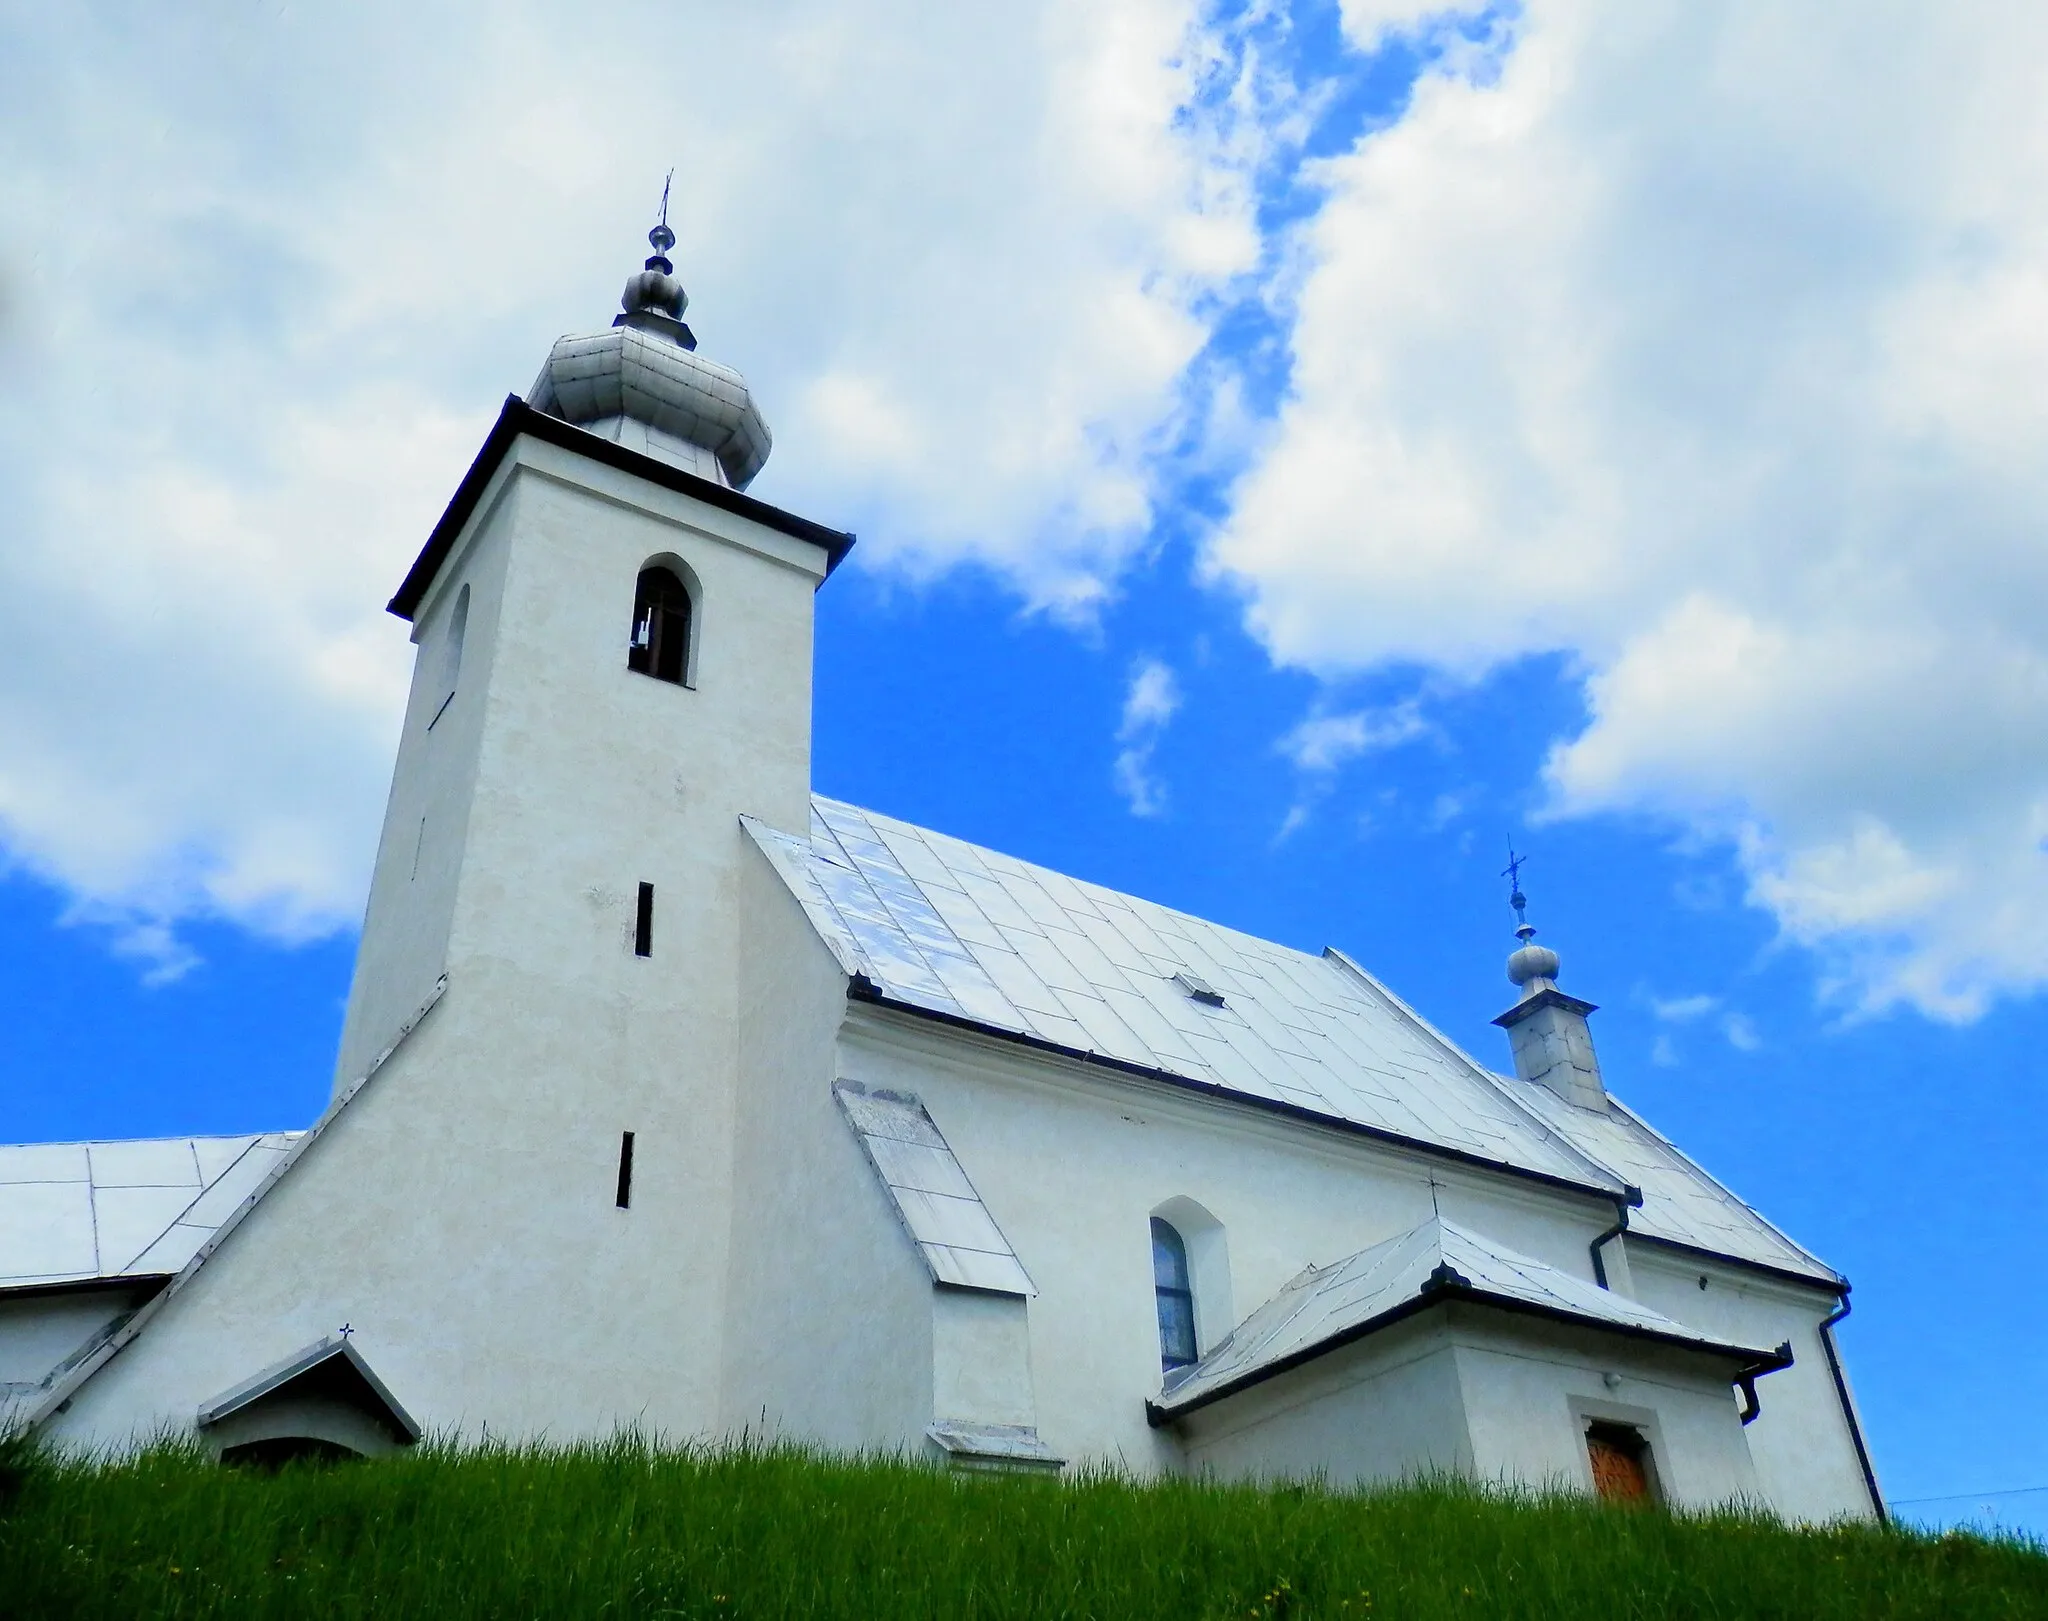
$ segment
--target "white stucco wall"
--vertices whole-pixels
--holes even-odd
[[[1456,1347],[1441,1313],[1408,1321],[1188,1416],[1175,1427],[1184,1438],[1189,1472],[1225,1479],[1320,1481],[1342,1488],[1443,1474],[1473,1474],[1474,1450],[1460,1384]]]
[[[1725,1359],[1532,1320],[1512,1319],[1478,1308],[1460,1307],[1449,1314],[1477,1478],[1591,1491],[1593,1482],[1584,1437],[1589,1418],[1635,1425],[1648,1439],[1659,1490],[1673,1506],[1700,1508],[1759,1500],[1758,1486],[1730,1382],[1733,1366]]]
[[[1648,1439],[1660,1491],[1676,1506],[1701,1507],[1757,1499],[1756,1482],[1728,1382],[1729,1364],[1719,1359],[1475,1308],[1455,1306],[1428,1311],[1181,1419],[1190,1469],[1229,1478],[1325,1480],[1336,1486],[1366,1485],[1447,1472],[1481,1480],[1583,1492],[1594,1487],[1584,1437],[1590,1418],[1634,1424]]]
[[[458,696],[430,733],[416,692],[374,886],[342,1073],[382,1045],[444,966],[448,993],[392,1060],[139,1339],[93,1379],[51,1429],[60,1438],[113,1441],[191,1418],[198,1404],[348,1321],[368,1361],[422,1423],[463,1433],[598,1435],[625,1421],[674,1435],[718,1429],[731,1219],[743,873],[761,858],[737,824],[742,812],[788,830],[807,826],[812,599],[825,555],[748,519],[531,440],[517,442],[502,497],[482,504],[423,610],[423,682],[436,686],[435,617],[462,582],[473,587]],[[703,586],[695,691],[628,672],[624,656],[639,568],[663,553],[681,557]],[[632,955],[633,894],[641,880],[656,885],[654,954]],[[621,1131],[636,1132],[632,1208],[613,1207]],[[422,814],[430,832],[416,879],[409,850]]]
[[[1790,1341],[1795,1365],[1757,1381],[1762,1412],[1746,1431],[1760,1491],[1788,1518],[1819,1523],[1843,1517],[1868,1518],[1873,1514],[1861,1467],[1821,1341],[1819,1325],[1839,1304],[1831,1292],[1769,1277],[1733,1264],[1630,1240],[1631,1271],[1637,1296],[1650,1306],[1701,1330],[1764,1348]]]
[[[17,1410],[32,1405],[56,1369],[94,1344],[161,1285],[157,1280],[112,1288],[96,1284],[66,1289],[36,1289],[0,1295],[0,1426]]]
[[[1589,1241],[1613,1219],[1605,1201],[1511,1182],[1342,1132],[1274,1116],[857,1003],[851,1008],[837,1063],[846,1079],[918,1093],[1040,1290],[1028,1309],[1038,1429],[1048,1444],[1068,1458],[1116,1461],[1141,1472],[1176,1471],[1183,1464],[1178,1440],[1147,1425],[1143,1403],[1162,1387],[1149,1237],[1151,1214],[1180,1198],[1198,1205],[1221,1224],[1236,1318],[1247,1316],[1310,1262],[1329,1263],[1427,1220],[1434,1197],[1443,1214],[1590,1281]],[[1218,1335],[1197,1301],[1205,1348]]]
[[[933,1281],[832,1095],[837,1032],[845,1011],[846,978],[758,848],[740,880],[741,904],[750,923],[742,946],[740,1060],[734,1162],[738,1205],[732,1236],[723,1397],[724,1427],[806,1438],[851,1450],[916,1449],[933,1417]]]

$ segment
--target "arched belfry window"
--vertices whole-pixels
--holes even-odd
[[[657,563],[642,570],[638,579],[628,663],[631,670],[677,684],[688,684],[690,677],[690,646],[693,627],[693,603],[688,589],[673,570]]]
[[[1154,1278],[1162,1366],[1167,1375],[1193,1364],[1198,1357],[1193,1291],[1186,1243],[1173,1225],[1155,1216],[1151,1221]]]

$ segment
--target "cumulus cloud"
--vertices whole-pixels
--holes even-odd
[[[1155,658],[1143,658],[1133,666],[1117,734],[1120,747],[1113,766],[1113,778],[1117,789],[1135,816],[1151,817],[1163,814],[1167,801],[1166,786],[1153,774],[1152,761],[1159,735],[1181,706],[1179,685],[1171,668]]]
[[[2002,0],[1934,8],[1891,2],[1829,13],[1745,0],[1534,0],[1465,25],[1468,43],[1425,72],[1406,115],[1318,168],[1327,201],[1298,230],[1290,398],[1208,551],[1209,568],[1247,593],[1249,623],[1280,661],[1333,675],[1403,666],[1472,679],[1560,651],[1585,683],[1589,723],[1556,744],[1545,769],[1551,814],[1654,813],[1732,850],[1755,902],[1823,959],[1825,995],[1858,1013],[1902,1005],[1957,1019],[2048,977],[2035,937],[2048,904],[2048,626],[2039,613],[2048,570],[2048,100],[2038,93],[2048,11]],[[1346,10],[1361,44],[1389,22],[1381,6]]]
[[[798,0],[778,7],[463,5],[121,12],[17,8],[0,26],[12,73],[0,117],[0,846],[165,974],[190,965],[176,922],[217,915],[292,941],[357,917],[409,664],[403,628],[380,611],[507,391],[524,389],[556,334],[608,322],[669,164],[677,163],[676,256],[705,352],[746,371],[779,435],[759,494],[864,532],[867,561],[930,568],[972,556],[1003,570],[1036,605],[1085,612],[1150,524],[1148,467],[1214,316],[1212,293],[1256,260],[1250,181],[1265,138],[1233,78],[1244,67],[1193,0],[1051,0],[994,9]]]

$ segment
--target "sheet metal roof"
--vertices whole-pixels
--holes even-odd
[[[793,841],[749,823],[849,972],[863,974],[885,995],[909,1004],[1425,1143],[1597,1189],[1619,1191],[1620,1182],[1511,1097],[1506,1088],[1445,1044],[1374,982],[1333,959],[1312,956],[834,801],[817,798],[810,842]],[[1175,976],[1191,973],[1221,994],[1221,1006],[1195,998]]]
[[[142,1278],[175,1274],[270,1171],[300,1133],[40,1144],[0,1147],[0,1289],[118,1278]]]
[[[834,1091],[872,1165],[937,1284],[1028,1297],[1036,1293],[1025,1270],[920,1100],[912,1094],[867,1088],[857,1082],[841,1080]]]
[[[1712,1177],[1628,1107],[1612,1097],[1605,1113],[1577,1108],[1539,1086],[1528,1086],[1529,1102],[1586,1151],[1643,1191],[1644,1205],[1630,1214],[1630,1231],[1748,1261],[1836,1286],[1845,1281],[1831,1267],[1802,1247]]]
[[[1630,1222],[1644,1232],[1835,1284],[1837,1277],[1618,1105],[1606,1117],[1565,1104],[1540,1087],[1495,1075],[1472,1060],[1343,954],[1310,955],[834,800],[815,796],[808,840],[745,823],[849,975],[863,975],[889,1000],[1140,1067],[1495,1164],[1612,1193],[1640,1186],[1647,1204]],[[1222,994],[1220,1007],[1189,994],[1187,975]]]
[[[1416,1312],[1439,1299],[1475,1301],[1728,1355],[1743,1362],[1780,1363],[1777,1353],[1735,1345],[1698,1332],[1647,1307],[1514,1252],[1453,1223],[1438,1218],[1325,1268],[1308,1267],[1215,1347],[1153,1405],[1161,1419],[1172,1419]]]

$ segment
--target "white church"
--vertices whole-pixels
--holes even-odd
[[[1374,1482],[1434,1471],[1694,1506],[1744,1499],[1803,1522],[1884,1514],[1832,1329],[1848,1310],[1848,1282],[1734,1195],[1608,1091],[1580,1001],[1526,926],[1508,964],[1504,1075],[1457,1048],[1344,951],[1306,954],[813,793],[810,776],[813,603],[853,538],[747,495],[771,438],[742,377],[697,355],[663,226],[608,329],[559,340],[525,399],[511,397],[389,606],[411,626],[417,657],[328,1108],[303,1132],[0,1147],[0,1416],[64,1446],[119,1450],[168,1430],[235,1461],[390,1451],[434,1434],[454,1438],[761,1437],[925,1457],[946,1468]]]

